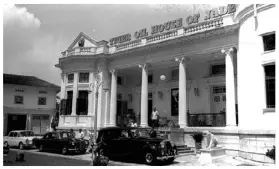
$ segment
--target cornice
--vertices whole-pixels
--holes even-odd
[[[247,20],[249,18],[254,15],[254,7],[252,3],[251,5],[250,5],[246,7],[242,10],[238,11],[235,16],[234,21],[239,23],[240,24],[241,24]],[[257,13],[260,13],[261,12],[269,9],[275,7],[275,4],[270,4],[266,5],[262,4],[257,4],[256,7],[257,9]]]
[[[197,41],[211,38],[217,36],[217,38],[221,36],[225,36],[229,34],[234,33],[238,30],[239,26],[239,24],[235,24],[229,26],[217,28],[216,29],[208,30],[187,36],[184,35],[184,36],[177,37],[176,39],[171,39],[164,41],[136,48],[125,50],[127,51],[122,51],[108,55],[107,58],[112,58],[120,56],[125,56],[136,53],[137,52],[148,52],[155,51],[166,46],[179,44],[180,43],[184,44],[189,43],[193,43]]]

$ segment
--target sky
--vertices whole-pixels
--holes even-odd
[[[226,4],[195,5],[189,4],[149,4],[142,4],[138,5],[134,4],[127,5],[117,4],[113,5],[107,4],[74,4],[70,5],[64,4],[60,5],[56,4],[18,5],[8,4],[4,4],[3,9],[3,69],[4,73],[34,76],[58,85],[61,83],[60,76],[61,70],[53,65],[57,64],[62,52],[68,48],[81,31],[97,41],[106,40],[107,42],[111,38],[129,33],[133,34],[136,31],[145,28],[150,32],[151,26],[180,18],[185,22],[185,18],[189,15],[219,6]]]

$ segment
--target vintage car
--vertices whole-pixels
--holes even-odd
[[[153,164],[160,160],[167,163],[172,163],[177,155],[177,149],[175,145],[169,140],[161,138],[150,137],[150,133],[149,129],[139,128],[130,128],[112,127],[108,127],[100,130],[98,134],[98,137],[96,141],[98,145],[103,145],[100,147],[98,147],[98,153],[102,155],[106,156],[110,158],[119,157],[131,157],[134,159],[140,159],[148,165]]]
[[[29,148],[33,146],[32,140],[35,138],[33,131],[27,130],[13,130],[15,131],[10,131],[8,135],[3,137],[4,143],[4,145],[10,145],[8,146],[13,147],[15,146],[19,147],[19,149]]]
[[[89,140],[81,139],[77,139],[75,138],[73,133],[68,131],[57,131],[53,132],[50,132],[46,133],[43,137],[39,139],[37,138],[33,139],[33,142],[37,149],[38,147],[39,151],[52,150],[56,150],[61,151],[62,154],[65,155],[69,153],[70,152],[76,152],[85,153],[88,147],[89,142],[87,141]]]

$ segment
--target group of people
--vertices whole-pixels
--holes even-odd
[[[79,129],[79,132],[77,134],[72,130],[74,129],[70,129],[70,132],[73,133],[74,137],[77,138],[83,139],[84,137],[85,136],[83,131],[81,130],[83,129]]]

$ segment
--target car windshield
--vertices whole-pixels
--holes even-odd
[[[147,129],[143,129],[137,128],[135,129],[131,129],[131,134],[132,132],[133,137],[149,137],[149,133]]]
[[[61,132],[60,135],[61,138],[74,138],[74,137],[73,133],[69,132]]]
[[[22,131],[21,133],[20,131],[20,136],[23,137],[35,136],[33,135],[35,134],[31,131]]]

